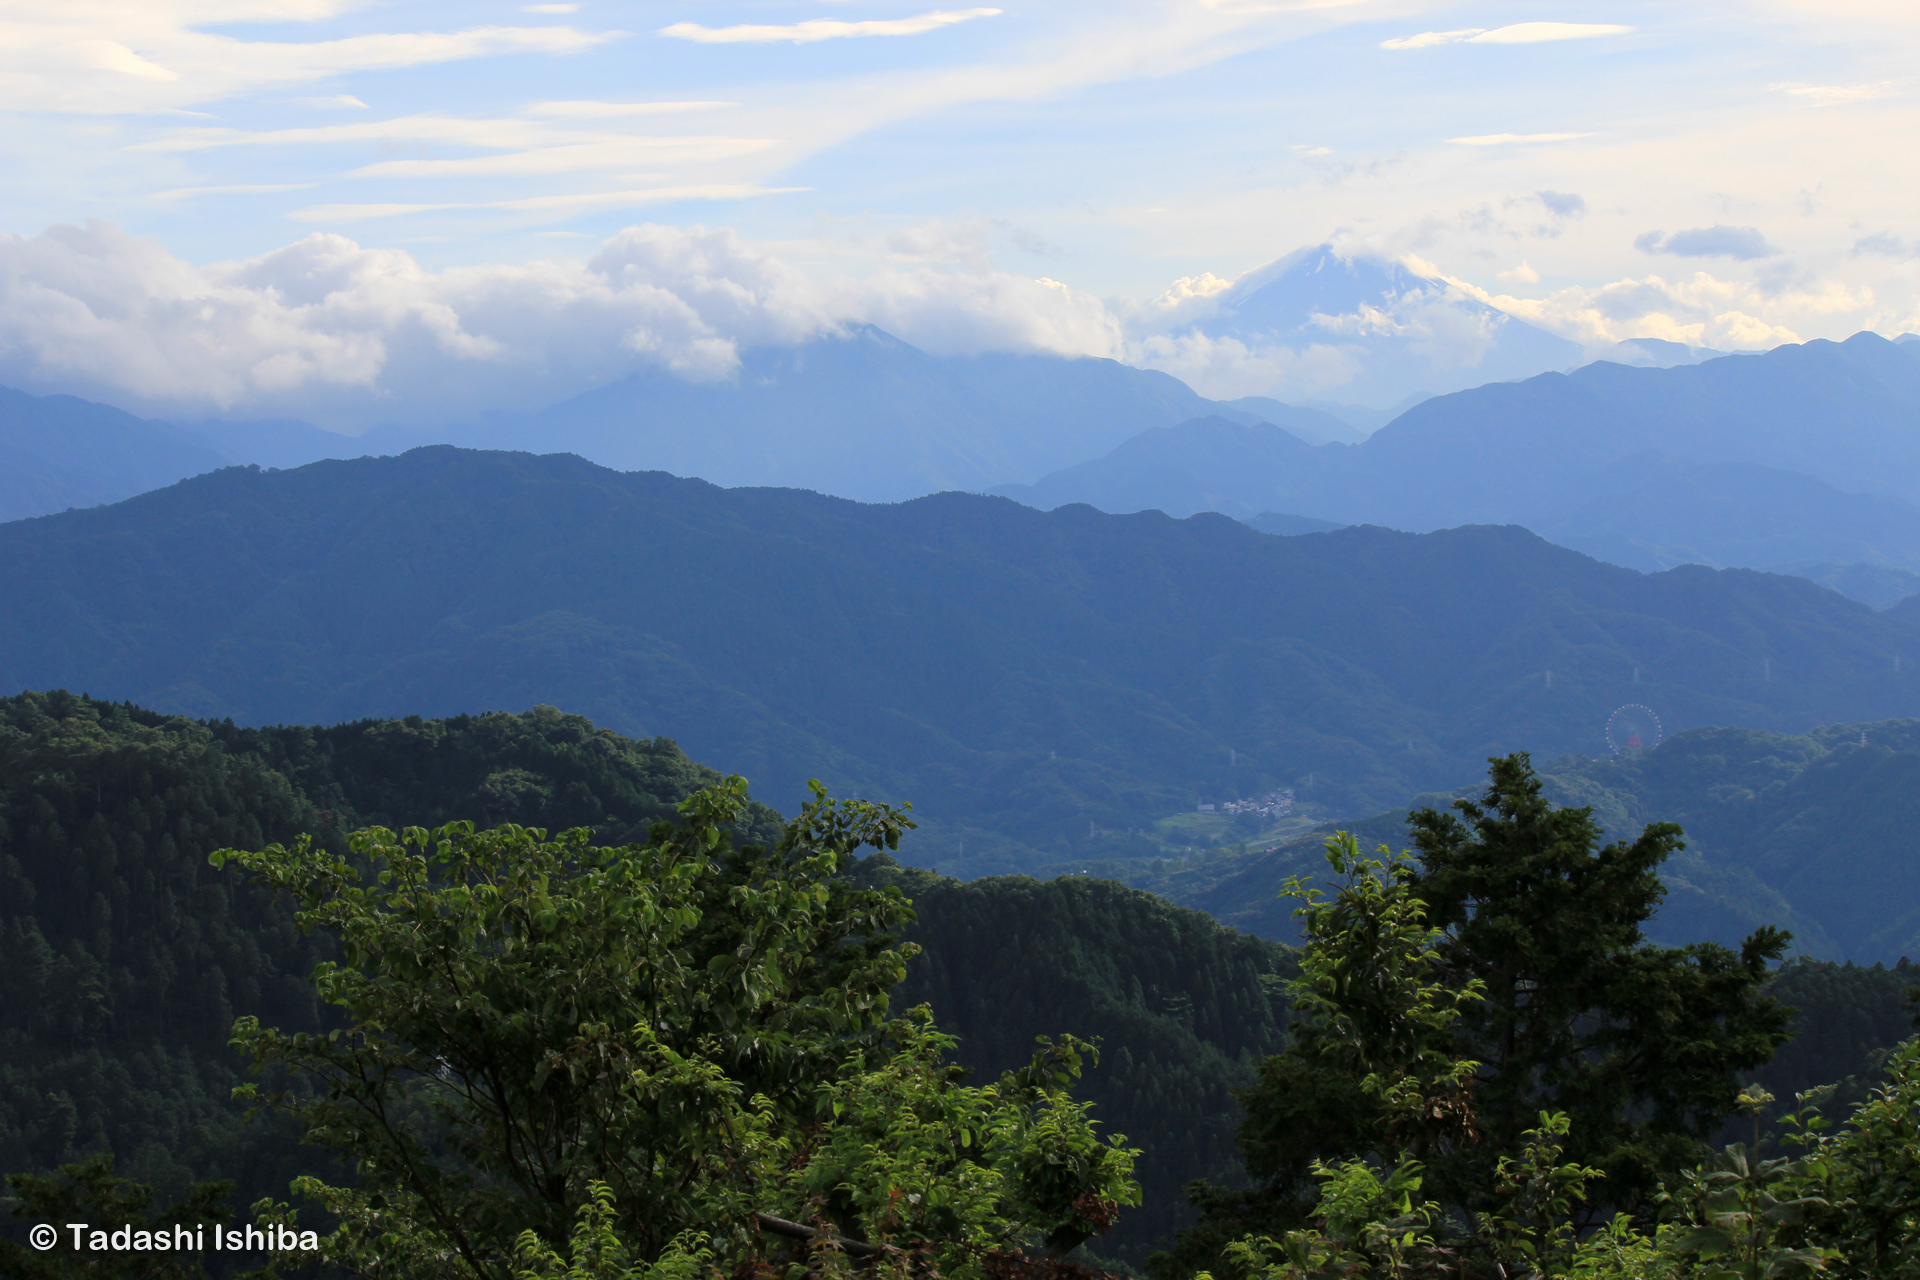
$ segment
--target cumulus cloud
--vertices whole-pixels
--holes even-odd
[[[1175,334],[1153,334],[1129,344],[1128,361],[1171,374],[1209,398],[1232,399],[1250,395],[1267,395],[1298,399],[1314,399],[1329,395],[1352,383],[1364,371],[1362,348],[1336,342],[1313,343],[1298,349],[1276,343],[1248,343],[1233,337],[1213,337],[1193,329]]]
[[[1687,257],[1724,257],[1745,261],[1773,256],[1780,252],[1768,243],[1760,229],[1722,225],[1678,231],[1668,235],[1658,231],[1649,231],[1635,238],[1634,247],[1642,252]]]
[[[1469,294],[1512,315],[1582,343],[1595,355],[1628,338],[1647,337],[1724,350],[1757,350],[1802,340],[1791,320],[1819,323],[1829,317],[1852,316],[1864,321],[1877,319],[1872,293],[1829,280],[1799,288],[1769,290],[1754,283],[1721,279],[1703,270],[1685,278],[1669,279],[1658,275],[1624,279],[1597,286],[1572,286],[1539,298],[1490,293],[1456,281]]]
[[[540,408],[649,366],[701,381],[735,377],[745,350],[800,344],[865,322],[939,355],[1004,350],[1100,355],[1167,371],[1209,396],[1276,395],[1283,399],[1365,398],[1381,351],[1399,352],[1465,386],[1510,315],[1600,350],[1629,337],[1652,337],[1723,349],[1754,349],[1798,340],[1799,329],[1912,328],[1916,318],[1885,310],[1867,289],[1812,276],[1747,281],[1653,275],[1556,290],[1541,298],[1489,293],[1410,257],[1401,261],[1419,280],[1344,314],[1314,314],[1300,333],[1207,332],[1233,282],[1209,272],[1181,278],[1148,303],[1106,300],[1066,283],[995,270],[984,247],[994,224],[932,224],[896,231],[875,269],[863,277],[810,275],[726,229],[645,225],[626,228],[580,257],[428,270],[402,250],[366,248],[340,235],[317,234],[249,260],[194,265],[103,222],[0,238],[0,384],[82,395],[157,416],[298,417],[348,431],[388,421],[419,425],[473,418],[487,411]],[[1538,284],[1540,276],[1525,262],[1499,276],[1510,289]],[[1891,236],[1869,252],[1905,249]]]
[[[746,348],[789,345],[868,321],[936,353],[997,349],[1121,355],[1121,325],[1101,300],[1066,286],[987,270],[890,267],[865,278],[811,278],[725,229],[636,226],[614,235],[588,258],[427,270],[403,251],[365,248],[340,235],[317,234],[255,259],[196,266],[108,224],[93,222],[0,239],[0,384],[84,395],[157,415],[295,416],[337,428],[455,420],[493,409],[536,408],[616,379],[640,366],[665,367],[695,380],[732,377]]]
[[[974,8],[954,11],[934,11],[908,18],[854,21],[818,19],[783,25],[747,24],[713,28],[690,22],[677,23],[658,30],[660,36],[704,43],[810,43],[832,39],[916,35],[976,19],[1001,15],[1003,11],[996,8]]]

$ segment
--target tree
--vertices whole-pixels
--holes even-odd
[[[736,1264],[764,1250],[756,1222],[814,1223],[826,1237],[857,1231],[878,1249],[898,1221],[919,1223],[908,1236],[961,1267],[975,1250],[1092,1233],[1131,1193],[1129,1152],[1098,1139],[1066,1091],[1081,1066],[1077,1048],[1033,1081],[965,1091],[939,1063],[942,1044],[925,1016],[889,1019],[889,994],[914,949],[893,944],[912,908],[896,890],[857,889],[843,875],[859,847],[895,848],[908,819],[885,805],[831,802],[820,788],[773,850],[730,843],[747,796],[736,777],[685,800],[680,823],[655,825],[649,844],[595,848],[584,829],[548,836],[522,827],[357,832],[351,860],[297,845],[214,855],[295,898],[299,925],[335,935],[343,960],[314,972],[321,998],[342,1010],[346,1026],[327,1035],[285,1034],[242,1018],[233,1038],[259,1069],[285,1069],[317,1087],[253,1093],[253,1102],[293,1113],[312,1142],[355,1162],[357,1186],[295,1185],[342,1221],[321,1251],[326,1260],[357,1274],[507,1280],[531,1235],[548,1252],[568,1249],[586,1210],[602,1204],[624,1265],[659,1267],[702,1247]],[[889,1191],[940,1170],[973,1178],[982,1191],[943,1222],[897,1211]],[[289,1219],[290,1205],[261,1205],[267,1218]],[[863,1161],[846,1154],[856,1130]]]
[[[1368,1205],[1399,1203],[1425,1182],[1422,1162],[1478,1140],[1470,1085],[1478,1062],[1457,1056],[1454,1026],[1482,994],[1477,981],[1455,987],[1441,963],[1442,932],[1428,923],[1411,864],[1382,847],[1378,859],[1361,856],[1355,836],[1340,831],[1325,841],[1326,860],[1340,880],[1331,898],[1296,876],[1282,890],[1301,904],[1294,911],[1303,935],[1299,976],[1286,984],[1296,1015],[1286,1049],[1261,1063],[1259,1083],[1240,1095],[1249,1113],[1239,1132],[1242,1152],[1256,1185],[1240,1192],[1196,1186],[1203,1222],[1182,1235],[1174,1252],[1154,1258],[1155,1269],[1175,1275],[1218,1259],[1228,1272],[1310,1275],[1379,1253]],[[1409,1228],[1403,1224],[1379,1239],[1399,1239]]]
[[[225,1182],[198,1182],[173,1206],[149,1215],[154,1193],[150,1187],[115,1176],[111,1154],[102,1154],[61,1166],[55,1176],[11,1174],[12,1216],[55,1228],[55,1243],[49,1250],[30,1249],[12,1240],[0,1238],[0,1274],[19,1280],[204,1280],[203,1254],[206,1230],[226,1221],[232,1213],[227,1203],[233,1184]],[[128,1238],[117,1246],[76,1248],[70,1223],[110,1233],[124,1229]],[[147,1247],[134,1248],[136,1232],[147,1237]],[[155,1238],[164,1238],[157,1248],[151,1246]]]
[[[1456,1028],[1457,1055],[1479,1061],[1473,1093],[1485,1140],[1434,1163],[1436,1189],[1443,1200],[1468,1209],[1485,1207],[1494,1169],[1544,1110],[1568,1115],[1567,1157],[1603,1170],[1608,1202],[1625,1209],[1647,1205],[1662,1179],[1690,1166],[1739,1104],[1738,1074],[1762,1065],[1787,1038],[1792,1011],[1760,990],[1791,936],[1771,926],[1758,929],[1735,951],[1715,943],[1663,949],[1647,943],[1641,929],[1664,895],[1657,868],[1683,844],[1680,827],[1650,823],[1635,840],[1603,846],[1590,809],[1557,807],[1545,800],[1525,752],[1491,761],[1489,786],[1480,801],[1456,801],[1450,814],[1423,807],[1408,822],[1422,869],[1414,884],[1434,925],[1446,931],[1439,958],[1456,983],[1481,982],[1487,998],[1466,1009]]]
[[[1737,953],[1713,943],[1665,950],[1645,943],[1640,927],[1661,899],[1657,867],[1681,843],[1678,827],[1654,823],[1634,841],[1602,847],[1590,810],[1552,807],[1523,754],[1494,760],[1483,798],[1455,803],[1457,814],[1421,809],[1409,818],[1419,868],[1391,859],[1360,860],[1351,836],[1329,841],[1329,862],[1347,881],[1329,901],[1308,894],[1300,910],[1305,944],[1294,1002],[1303,1016],[1284,1052],[1263,1062],[1258,1081],[1240,1095],[1247,1114],[1239,1139],[1253,1186],[1241,1192],[1195,1186],[1202,1219],[1156,1267],[1177,1276],[1209,1264],[1231,1239],[1275,1237],[1303,1227],[1315,1213],[1314,1172],[1360,1160],[1382,1170],[1418,1161],[1423,1184],[1479,1249],[1488,1248],[1524,1169],[1542,1202],[1593,1215],[1601,1206],[1554,1189],[1599,1177],[1609,1206],[1645,1211],[1665,1178],[1693,1165],[1708,1138],[1738,1105],[1738,1073],[1763,1063],[1784,1039],[1791,1011],[1759,991],[1789,937],[1776,929],[1759,929]],[[1523,1234],[1536,1250],[1565,1246],[1537,1213]]]

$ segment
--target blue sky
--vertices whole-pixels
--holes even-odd
[[[1858,0],[1599,4],[1126,0],[926,4],[903,0],[700,0],[558,4],[345,3],[340,0],[66,0],[0,6],[0,150],[8,175],[0,265],[0,380],[169,412],[295,412],[348,428],[453,394],[482,365],[526,400],[550,400],[642,359],[716,377],[742,343],[798,340],[838,323],[870,319],[934,349],[1032,348],[1133,357],[1156,309],[1318,241],[1414,260],[1522,317],[1595,348],[1627,336],[1669,337],[1726,348],[1917,327],[1914,58],[1920,6]]]

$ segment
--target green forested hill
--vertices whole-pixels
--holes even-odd
[[[1281,539],[1219,517],[1107,516],[1082,507],[1042,513],[1001,500],[956,494],[873,507],[787,490],[721,490],[699,481],[606,471],[575,458],[438,449],[275,472],[229,469],[110,507],[0,525],[0,687],[66,687],[240,723],[314,722],[552,704],[633,735],[669,734],[699,758],[757,779],[766,798],[790,808],[810,775],[842,791],[913,801],[924,825],[912,857],[966,875],[1062,864],[1124,849],[1129,832],[1199,802],[1293,788],[1303,809],[1324,815],[1376,811],[1411,794],[1469,783],[1493,753],[1596,751],[1608,713],[1628,700],[1651,704],[1672,727],[1716,722],[1798,733],[1818,724],[1920,713],[1916,632],[1801,579],[1690,567],[1650,576],[1599,564],[1508,526],[1414,536],[1371,527]]]
[[[191,1177],[233,1176],[246,1192],[281,1191],[300,1159],[281,1131],[242,1125],[228,1098],[238,1064],[224,1046],[235,1016],[246,1012],[294,1029],[316,1027],[319,1016],[306,975],[323,955],[263,895],[208,867],[205,854],[224,845],[253,848],[308,832],[330,841],[368,822],[434,824],[459,816],[560,826],[590,824],[619,840],[670,814],[675,801],[720,776],[688,760],[669,741],[630,741],[555,712],[258,730],[189,721],[61,693],[0,698],[0,958],[9,986],[0,1008],[0,1170],[43,1168],[109,1146],[136,1177],[176,1189]],[[763,808],[748,838],[764,840],[777,831],[777,816]]]
[[[961,1036],[960,1058],[984,1079],[1027,1061],[1037,1036],[1069,1033],[1105,1042],[1101,1066],[1085,1078],[1082,1095],[1094,1100],[1103,1123],[1144,1151],[1139,1171],[1145,1201],[1101,1248],[1135,1258],[1191,1221],[1182,1190],[1195,1177],[1229,1185],[1239,1181],[1240,1160],[1233,1141],[1241,1111],[1231,1091],[1253,1081],[1258,1060],[1280,1049],[1287,1010],[1280,984],[1295,971],[1289,950],[1222,926],[1207,916],[1111,881],[1069,876],[1043,881],[1020,875],[962,882],[876,857],[861,866],[863,879],[897,886],[913,900],[920,919],[906,935],[924,948],[898,993],[904,1004],[930,1003],[943,1027]]]
[[[1548,795],[1558,804],[1591,805],[1610,836],[1636,833],[1649,821],[1674,821],[1685,829],[1687,847],[1662,869],[1669,895],[1651,926],[1652,935],[1669,945],[1703,938],[1732,943],[1760,924],[1777,924],[1795,932],[1794,950],[1816,958],[1892,963],[1901,956],[1920,958],[1920,719],[1829,726],[1798,736],[1734,728],[1698,728],[1676,734],[1651,751],[1617,758],[1566,757],[1539,767]],[[1291,922],[1275,894],[1287,876],[1319,872],[1321,832],[1258,850],[1217,849],[1186,862],[1088,864],[1095,874],[1112,874],[1262,937],[1291,938]],[[1404,845],[1407,805],[1364,820],[1330,824],[1354,830],[1366,844]],[[1452,796],[1434,793],[1413,803],[1444,806]]]
[[[638,838],[691,790],[719,779],[665,740],[633,741],[554,711],[255,730],[175,718],[59,692],[0,699],[0,943],[11,989],[0,1009],[0,1171],[41,1170],[96,1150],[116,1150],[123,1171],[173,1192],[195,1177],[234,1177],[242,1202],[276,1192],[311,1162],[280,1125],[242,1125],[227,1093],[241,1077],[225,1040],[239,1013],[297,1030],[321,1025],[306,976],[325,953],[293,930],[289,912],[205,861],[214,847],[253,847],[310,832],[331,843],[363,823],[433,825],[459,816],[553,827],[588,825],[609,842]],[[924,947],[895,1006],[932,1003],[943,1026],[961,1035],[960,1059],[988,1079],[1030,1057],[1034,1036],[1067,1032],[1105,1041],[1106,1059],[1086,1083],[1104,1124],[1147,1150],[1141,1172],[1153,1195],[1111,1244],[1135,1257],[1185,1220],[1180,1188],[1196,1176],[1232,1181],[1237,1112],[1229,1094],[1277,1044],[1283,1019],[1274,984],[1289,962],[1284,948],[1225,929],[1206,916],[1110,882],[1013,878],[964,884],[877,858],[863,866],[870,880],[899,884],[919,905],[912,937]],[[763,807],[743,839],[762,843],[777,836],[777,815]]]

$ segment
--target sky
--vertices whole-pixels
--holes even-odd
[[[340,429],[554,401],[650,363],[696,378],[728,377],[741,351],[871,322],[935,352],[1036,349],[1154,363],[1166,316],[1306,244],[1396,258],[1595,352],[1630,336],[1741,350],[1856,332],[1920,330],[1918,5],[1875,0],[1491,3],[1380,0],[999,0],[991,5],[884,0],[580,0],[576,3],[289,0],[45,0],[0,4],[0,166],[0,383],[83,395],[162,416],[298,416]]]

